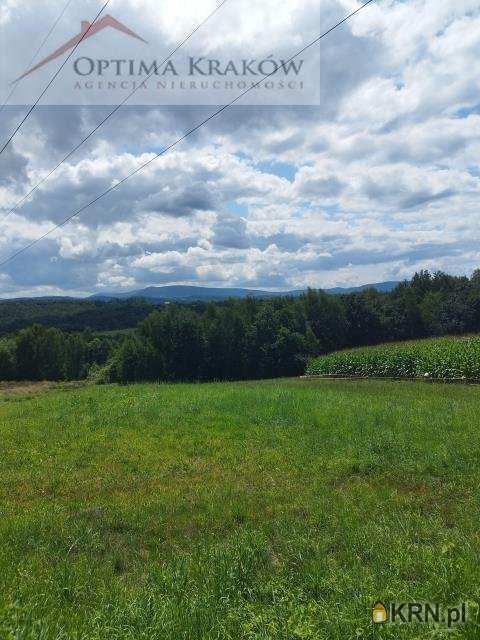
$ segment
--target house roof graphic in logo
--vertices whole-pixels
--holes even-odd
[[[384,603],[379,601],[374,606],[372,610],[372,620],[374,624],[380,624],[384,623],[388,621],[388,613]]]
[[[92,25],[87,21],[82,21],[80,33],[76,35],[50,55],[27,71],[16,80],[17,82],[54,60],[73,48],[83,40],[84,41],[105,29],[110,27],[127,35],[146,43],[148,42],[142,38],[130,29],[114,18],[110,15],[108,15]]]

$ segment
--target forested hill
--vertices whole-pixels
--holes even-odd
[[[303,291],[295,291],[280,293],[242,289],[217,289],[205,287],[170,286],[172,287],[151,287],[146,289],[120,294],[108,294],[96,295],[86,299],[61,297],[27,298],[11,300],[0,300],[0,336],[15,332],[33,324],[57,328],[67,331],[82,331],[86,329],[96,332],[114,331],[134,328],[152,312],[157,305],[166,302],[177,302],[201,307],[210,301],[225,302],[231,298],[250,298],[265,299],[284,296],[298,297]],[[381,292],[391,291],[397,283],[389,282],[347,289],[337,288],[326,291],[336,295],[356,292],[371,288]]]
[[[204,301],[218,301],[233,298],[245,298],[268,299],[279,297],[297,297],[304,294],[307,290],[296,290],[281,292],[236,288],[218,288],[180,285],[176,286],[151,287],[130,292],[97,294],[91,297],[98,300],[140,298],[158,301],[183,302]],[[400,283],[391,281],[346,288],[339,287],[323,290],[327,293],[336,295],[360,292],[369,289],[374,289],[379,292],[390,292]]]
[[[87,329],[97,332],[117,330],[121,330],[134,327],[151,313],[156,306],[153,302],[142,300],[112,300],[106,301],[60,298],[36,298],[30,299],[6,300],[0,301],[0,335],[5,335],[19,330],[34,324],[61,329],[65,331],[83,331]]]
[[[442,335],[480,333],[480,269],[470,278],[423,272],[387,293],[370,290],[336,296],[313,290],[299,296],[286,296],[270,299],[231,299],[226,301],[161,304],[153,304],[143,300],[100,302],[67,300],[43,300],[3,303],[4,327],[13,333],[0,340],[0,380],[54,380],[87,378],[103,382],[133,382],[149,380],[189,381],[231,380],[293,376],[305,371],[306,362],[313,357],[347,348]],[[8,324],[4,310],[18,311],[18,304],[23,315]],[[30,326],[13,334],[14,322]],[[124,333],[117,330],[134,326],[138,328]],[[118,332],[99,335],[114,328]]]

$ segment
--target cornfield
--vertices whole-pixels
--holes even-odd
[[[449,380],[458,379],[480,379],[480,336],[452,337],[414,341],[403,343],[396,343],[332,353],[315,359],[308,364],[307,375],[328,375],[346,377],[367,377],[424,378]]]

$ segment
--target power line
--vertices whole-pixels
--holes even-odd
[[[48,83],[35,102],[28,111],[0,151],[0,155],[3,153],[25,122],[34,110],[42,98],[56,79],[69,60],[90,31],[95,23],[108,5],[111,0],[107,0],[103,6],[89,26],[82,35],[82,36],[72,49],[67,57]]]
[[[60,167],[64,163],[108,121],[113,115],[123,107],[126,103],[140,88],[142,84],[138,84],[124,99],[121,103],[114,108],[91,132],[84,138],[45,176],[24,196],[20,199],[8,213],[2,218],[1,223],[13,213],[19,209],[31,195],[55,173]],[[160,67],[170,59],[198,32],[200,28],[210,20],[229,0],[223,0],[178,46],[158,65],[156,65],[156,68]],[[147,75],[143,82],[145,82],[156,73],[155,67],[152,72]]]
[[[27,69],[31,68],[32,65],[41,51],[58,24],[72,2],[72,0],[68,0],[67,2],[51,27],[27,65]],[[15,92],[19,85],[20,81],[15,81],[8,95],[3,103],[0,108],[0,115]]]
[[[263,76],[263,77],[240,94],[230,102],[220,108],[160,152],[147,161],[111,187],[77,210],[72,214],[43,234],[1,262],[0,267],[8,263],[44,239],[92,206],[107,195],[114,191],[131,178],[142,171],[160,157],[164,155],[179,144],[229,108],[241,100],[244,96],[257,87],[268,78],[274,75],[278,72],[278,68],[270,73]],[[375,0],[368,0],[365,3],[345,17],[328,30],[316,38],[283,63],[287,65],[303,53],[312,47],[329,34],[358,13]]]

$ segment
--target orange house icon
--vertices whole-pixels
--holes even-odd
[[[385,606],[382,602],[378,602],[373,606],[372,613],[372,619],[373,623],[378,624],[385,623],[388,619],[388,615],[387,610]]]

